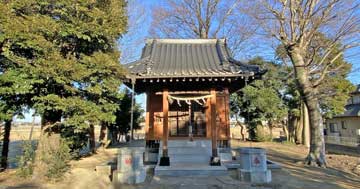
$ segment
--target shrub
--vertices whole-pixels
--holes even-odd
[[[68,163],[71,158],[70,151],[70,149],[67,143],[64,139],[60,139],[59,146],[53,146],[49,148],[49,150],[48,154],[42,157],[42,161],[47,165],[47,168],[45,176],[50,179],[57,179],[62,177],[63,175],[68,169],[69,168]]]
[[[258,125],[255,129],[255,140],[259,142],[265,142],[272,141],[272,140],[271,136],[267,133],[265,131],[263,127],[264,126]]]
[[[50,136],[43,136],[41,140],[41,145],[40,143],[37,152],[39,157],[37,157],[36,161],[36,168],[39,173],[39,176],[42,177],[44,176],[51,180],[55,179],[60,179],[64,173],[68,170],[68,163],[71,158],[70,151],[68,144],[65,139],[60,138],[60,135],[54,134]]]
[[[72,158],[79,158],[80,156],[80,151],[86,146],[88,141],[87,130],[75,130],[77,129],[73,126],[66,126],[61,129],[61,138],[63,138],[68,145],[71,155]]]
[[[32,143],[31,141],[25,140],[24,142],[23,140],[21,147],[23,150],[23,154],[19,157],[18,162],[19,168],[17,171],[18,176],[23,177],[28,177],[32,175],[34,166],[35,152],[35,147]]]

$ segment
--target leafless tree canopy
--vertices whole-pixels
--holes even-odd
[[[146,36],[146,32],[144,32],[144,24],[146,20],[150,13],[145,8],[141,2],[141,0],[129,0],[128,3],[128,19],[129,17],[128,24],[128,32],[121,38],[120,42],[121,54],[121,58],[120,62],[123,63],[128,63],[132,61],[134,61],[139,58],[140,50],[145,40]]]
[[[308,164],[316,164],[320,166],[326,166],[325,153],[325,146],[323,132],[323,122],[319,107],[319,87],[329,73],[334,73],[341,69],[345,64],[338,61],[344,54],[347,49],[357,47],[359,42],[359,25],[360,21],[359,12],[359,1],[353,0],[255,0],[244,4],[242,10],[247,12],[269,37],[277,39],[283,47],[286,54],[290,59],[294,69],[294,74],[302,97],[308,108],[311,131],[311,144],[309,154],[306,160]]]
[[[254,18],[268,36],[276,38],[285,48],[298,47],[304,60],[304,65],[299,65],[306,67],[313,77],[313,86],[315,87],[321,83],[325,75],[340,69],[344,65],[339,65],[335,66],[337,59],[342,56],[347,49],[354,48],[358,48],[360,39],[360,20],[359,1],[347,0],[260,0],[255,3],[248,2],[242,9]],[[320,55],[321,59],[314,58]],[[326,40],[320,40],[320,38],[326,38]]]
[[[151,26],[150,33],[153,37],[170,38],[227,38],[229,46],[234,54],[242,50],[253,48],[255,44],[245,44],[254,34],[257,28],[246,15],[239,11],[241,0],[166,0],[165,6],[157,7],[153,12],[153,21]]]

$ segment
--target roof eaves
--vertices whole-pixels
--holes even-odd
[[[249,77],[254,76],[254,73],[252,72],[243,72],[245,73],[228,74],[224,74],[226,73],[219,75],[208,74],[194,75],[180,75],[182,76],[169,75],[151,74],[137,74],[136,77],[138,79],[148,79],[165,78],[216,78],[233,77]]]

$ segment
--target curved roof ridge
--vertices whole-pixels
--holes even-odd
[[[146,42],[148,44],[153,43],[155,41],[159,43],[173,43],[180,44],[184,43],[189,44],[203,44],[216,43],[220,40],[225,41],[225,39],[215,39],[217,38],[209,39],[181,39],[165,38],[157,39],[159,38],[155,38],[153,39],[147,39]]]

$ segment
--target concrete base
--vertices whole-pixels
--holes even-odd
[[[118,183],[135,184],[141,183],[145,181],[146,175],[146,170],[144,169],[136,171],[129,173],[131,172],[122,172],[114,171],[113,176],[113,182]]]
[[[270,170],[262,171],[252,171],[252,172],[241,169],[238,169],[238,178],[239,180],[254,183],[260,183],[258,184],[265,183],[270,183],[271,181],[271,172]]]
[[[199,164],[179,163],[174,163],[169,166],[156,166],[155,169],[155,173],[153,173],[157,176],[195,176],[199,175],[206,176],[223,176],[228,175],[227,168],[223,166],[210,166],[206,164]]]
[[[233,160],[232,154],[230,152],[228,153],[221,153],[220,151],[219,155],[221,162],[232,162]]]
[[[120,148],[118,153],[117,170],[113,172],[113,180],[115,184],[119,183],[134,184],[140,183],[145,181],[146,175],[146,167],[144,166],[143,159],[145,148],[139,147],[123,147],[125,148]]]
[[[223,162],[222,165],[224,165],[226,168],[231,169],[236,169],[240,168],[240,163],[238,163],[233,161],[231,162]]]
[[[158,160],[158,153],[149,152],[145,151],[144,154],[144,162],[147,163],[151,163],[156,164]]]

